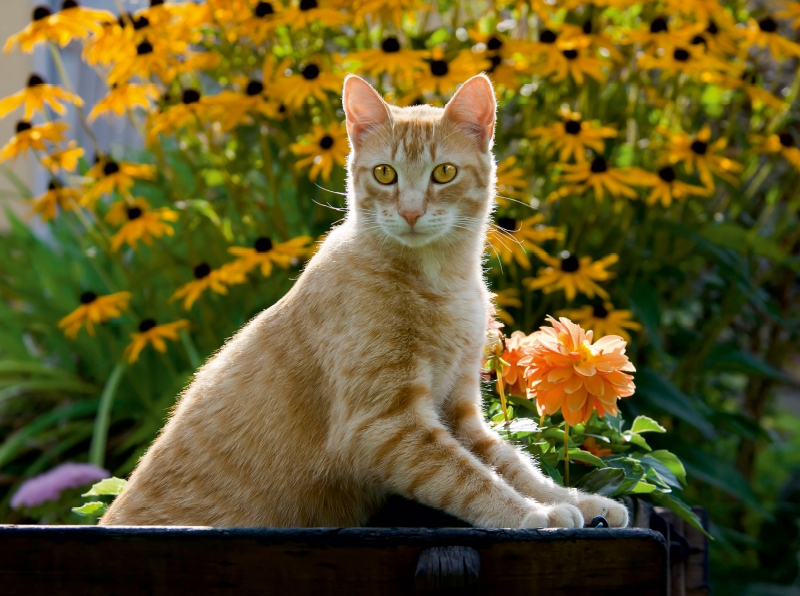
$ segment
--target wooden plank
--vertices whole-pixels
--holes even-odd
[[[701,532],[693,527],[686,524],[684,528],[686,537],[692,550],[686,563],[686,596],[708,596],[710,587],[709,566],[709,551],[708,538]],[[706,530],[709,526],[708,511],[701,507],[692,507],[692,511],[697,515]]]
[[[5,596],[40,594],[57,595],[204,594],[290,593],[294,596],[327,594],[388,596],[413,593],[419,554],[431,547],[459,546],[474,549],[480,557],[480,590],[482,594],[612,595],[666,596],[667,560],[665,541],[659,533],[638,529],[515,530],[449,529],[325,528],[303,529],[138,528],[70,526],[0,526],[0,585]]]

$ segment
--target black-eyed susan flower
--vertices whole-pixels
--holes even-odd
[[[652,47],[663,47],[676,42],[676,35],[681,35],[681,26],[671,26],[670,17],[662,14],[654,18],[649,24],[645,23],[637,29],[622,30],[622,43],[639,43],[646,50]],[[684,38],[687,33],[683,33]]]
[[[542,290],[546,293],[563,290],[568,301],[572,301],[579,292],[593,299],[596,294],[605,300],[609,297],[606,291],[595,282],[609,280],[614,275],[606,269],[618,261],[618,256],[614,253],[594,262],[590,257],[583,257],[579,258],[564,251],[558,259],[544,254],[540,257],[548,266],[540,269],[536,278],[527,278],[522,281],[529,290]]]
[[[57,213],[55,208],[59,207],[64,211],[74,209],[77,205],[81,195],[73,189],[64,186],[52,180],[48,186],[48,190],[42,195],[31,200],[31,205],[34,212],[40,215],[43,221],[48,221],[54,219]]]
[[[669,141],[668,153],[670,164],[682,163],[689,174],[693,174],[696,167],[702,183],[710,189],[714,188],[713,174],[735,186],[739,185],[739,180],[736,175],[744,169],[741,164],[722,155],[727,146],[727,139],[722,137],[711,143],[711,129],[707,124],[693,137],[683,132],[672,134]]]
[[[617,48],[616,40],[608,34],[604,28],[596,28],[589,17],[580,27],[575,25],[564,23],[561,30],[563,42],[567,42],[572,39],[576,39],[584,38],[589,40],[588,48],[595,50],[600,50],[607,54],[610,59],[616,62],[622,62],[626,59]]]
[[[26,153],[31,150],[48,152],[46,143],[56,144],[65,140],[64,134],[68,129],[67,123],[59,122],[49,122],[39,125],[33,125],[26,121],[19,121],[16,126],[16,133],[8,143],[0,149],[0,163]]]
[[[225,280],[225,275],[221,275],[219,270],[214,270],[206,263],[201,263],[193,268],[193,273],[194,279],[180,287],[172,296],[170,300],[184,299],[182,305],[184,309],[189,310],[205,290],[209,289],[218,294],[224,295],[228,294],[228,290]]]
[[[597,157],[590,162],[575,164],[559,164],[563,172],[554,179],[567,184],[547,197],[547,201],[551,202],[572,194],[579,195],[590,189],[594,191],[595,199],[602,200],[606,192],[615,198],[624,197],[632,199],[638,198],[637,192],[630,186],[641,183],[644,171],[635,167],[624,168],[612,167],[603,157]]]
[[[149,203],[143,198],[139,197],[129,201],[119,201],[114,203],[109,210],[105,218],[107,222],[115,226],[122,226],[111,239],[112,250],[117,250],[124,244],[128,244],[131,248],[135,248],[138,242],[142,241],[148,246],[152,245],[153,238],[159,238],[165,235],[170,236],[174,235],[174,229],[168,222],[178,221],[178,213],[166,207],[152,209]]]
[[[207,121],[214,111],[213,100],[202,96],[198,90],[189,88],[182,91],[181,102],[165,109],[160,113],[153,117],[152,123],[148,132],[148,139],[152,140],[160,134],[171,134],[190,126],[200,126]]]
[[[678,12],[693,16],[695,21],[703,23],[707,23],[713,17],[724,11],[720,9],[720,4],[718,0],[666,0],[666,5],[669,12]]]
[[[297,74],[288,74],[290,75],[275,78],[275,95],[282,98],[282,103],[293,108],[299,108],[308,98],[313,97],[321,102],[325,102],[329,99],[326,93],[339,93],[343,82],[343,75],[325,70],[318,63],[310,62],[301,68]]]
[[[100,159],[87,173],[87,177],[95,180],[84,194],[81,201],[82,205],[92,208],[99,198],[116,190],[121,195],[126,197],[130,195],[130,190],[137,180],[154,180],[156,176],[156,167],[151,165],[120,162],[108,159]]]
[[[32,21],[25,29],[9,38],[4,45],[4,52],[9,53],[18,45],[23,52],[31,53],[36,45],[47,42],[53,42],[63,47],[73,39],[83,39],[100,29],[99,21],[114,17],[106,11],[85,9],[81,7],[73,0],[65,0],[62,4],[62,10],[53,15],[49,7],[39,6],[34,9],[32,16]]]
[[[342,11],[345,4],[342,0],[299,0],[293,5],[285,10],[285,22],[291,25],[293,31],[316,24],[328,27],[334,27],[348,23],[353,18]]]
[[[47,155],[41,156],[41,162],[51,173],[58,173],[59,171],[74,172],[77,167],[79,159],[85,154],[83,148],[77,146],[77,141],[72,140],[64,149],[51,152]]]
[[[492,293],[492,299],[495,306],[495,315],[499,320],[508,325],[513,325],[515,321],[513,317],[506,311],[506,307],[521,308],[523,304],[519,297],[519,288],[510,287]]]
[[[478,63],[470,50],[465,50],[459,53],[451,59],[447,58],[443,50],[437,47],[432,52],[426,68],[413,77],[413,90],[411,96],[415,97],[425,93],[433,93],[444,96],[453,93],[457,86],[472,76],[486,69],[488,62],[484,65]]]
[[[586,75],[600,82],[604,82],[606,77],[603,71],[606,62],[592,55],[587,51],[588,41],[584,43],[574,42],[560,44],[562,48],[559,54],[554,54],[553,64],[542,67],[533,67],[532,72],[548,78],[555,83],[565,80],[569,75],[577,85],[583,84]]]
[[[547,147],[547,156],[552,157],[558,150],[558,160],[565,163],[572,157],[579,164],[586,162],[586,151],[587,147],[592,149],[600,155],[605,151],[605,144],[604,139],[617,137],[618,132],[615,124],[604,126],[595,121],[584,121],[580,113],[571,111],[568,107],[564,107],[559,111],[562,121],[548,126],[537,127],[528,131],[527,135],[533,138],[539,138]]]
[[[477,43],[472,48],[473,54],[478,61],[477,69],[483,68],[494,84],[508,90],[518,91],[522,84],[521,77],[528,65],[524,55],[527,44],[519,41],[510,39],[502,33],[495,31],[487,34],[478,29],[469,30],[469,38]]]
[[[258,266],[264,278],[270,276],[275,266],[287,269],[294,263],[308,257],[313,238],[306,236],[301,236],[282,243],[274,243],[269,237],[261,237],[256,240],[252,248],[244,247],[232,247],[228,249],[229,253],[237,257],[233,264],[246,274]]]
[[[174,77],[174,70],[172,66],[167,44],[156,40],[145,39],[135,46],[135,51],[125,53],[118,58],[108,76],[108,81],[110,85],[128,83],[135,75],[145,79],[157,77],[164,83],[170,83]]]
[[[60,115],[66,114],[66,108],[62,102],[66,102],[79,106],[83,106],[83,100],[78,96],[67,92],[58,86],[46,84],[40,76],[34,74],[29,77],[27,85],[22,91],[0,100],[0,119],[12,111],[21,106],[25,107],[23,119],[29,121],[35,114],[44,112],[46,105]]]
[[[251,119],[252,115],[260,114],[268,118],[278,117],[280,104],[268,96],[265,89],[264,83],[258,80],[251,80],[244,83],[242,91],[225,90],[216,95],[207,97],[206,104],[213,106],[212,115],[213,120],[219,123],[222,131],[227,132]]]
[[[779,11],[775,13],[775,17],[778,18],[791,20],[791,27],[795,29],[800,29],[800,4],[791,0],[784,0],[779,3],[781,7]]]
[[[767,16],[757,21],[754,19],[749,19],[746,26],[742,32],[742,41],[748,49],[753,47],[762,48],[766,47],[776,60],[782,60],[794,57],[796,58],[800,57],[800,44],[792,41],[780,35],[778,31],[778,23],[774,18]]]
[[[325,127],[315,124],[311,133],[307,135],[298,143],[291,144],[291,149],[296,155],[305,157],[297,161],[296,168],[301,169],[310,166],[309,177],[312,181],[316,180],[321,173],[324,181],[328,181],[334,165],[344,166],[349,147],[346,128],[336,121]]]
[[[392,22],[396,28],[400,28],[403,16],[408,17],[414,23],[416,18],[422,11],[431,10],[431,6],[420,0],[355,0],[353,5],[355,13],[355,20],[358,25],[367,17],[374,19],[378,19],[384,22]]]
[[[124,83],[112,86],[108,94],[95,105],[88,117],[89,121],[93,121],[100,115],[113,113],[118,117],[137,107],[149,109],[154,101],[160,96],[157,87],[151,84],[130,84]]]
[[[272,2],[261,0],[252,9],[252,14],[246,19],[238,24],[238,34],[249,39],[253,44],[262,44],[275,29],[278,26],[284,23],[283,7],[281,3],[276,1]]]
[[[546,256],[545,252],[541,249],[541,245],[548,240],[560,239],[564,236],[557,228],[546,226],[542,223],[545,217],[541,214],[537,214],[520,221],[508,217],[498,217],[495,226],[491,227],[487,235],[488,244],[503,264],[508,265],[512,258],[524,269],[529,270],[531,267],[528,252],[533,252],[539,256]]]
[[[408,75],[427,69],[427,64],[424,59],[428,57],[429,51],[404,49],[396,36],[389,36],[382,41],[379,48],[364,50],[348,54],[346,58],[360,64],[356,70],[377,77],[384,73],[394,75],[398,73]]]
[[[718,11],[712,17],[695,26],[687,37],[692,45],[704,45],[711,53],[721,57],[728,55],[735,56],[741,53],[738,41],[740,35],[736,27],[737,21],[725,11]]]
[[[113,318],[120,317],[127,308],[132,295],[126,291],[100,296],[90,290],[80,295],[81,306],[60,320],[58,326],[63,329],[66,336],[72,339],[76,338],[80,329],[85,326],[88,334],[94,336],[94,325],[107,321]]]
[[[724,61],[705,51],[705,47],[701,44],[694,44],[690,43],[683,45],[676,45],[665,48],[659,48],[655,54],[642,54],[638,61],[638,67],[643,70],[650,69],[657,69],[673,76],[681,74],[686,74],[695,78],[701,78],[709,72],[736,72],[740,67],[727,60]]]
[[[523,200],[527,198],[530,185],[525,172],[522,168],[516,167],[517,161],[517,156],[510,156],[498,163],[496,173],[497,181],[496,188],[497,192],[496,201],[501,206],[508,206],[510,202],[509,199],[516,199]]]
[[[123,55],[129,60],[132,55],[132,38],[127,32],[126,28],[127,22],[121,16],[119,19],[111,18],[101,22],[101,29],[85,41],[82,56],[83,60],[90,66],[102,65],[107,66],[116,61]]]
[[[627,330],[639,331],[643,328],[638,322],[634,321],[632,312],[628,310],[615,309],[612,303],[606,302],[587,305],[577,309],[559,311],[558,315],[572,319],[583,328],[593,331],[595,337],[599,338],[608,335],[616,335],[622,337],[627,343],[632,340]]]
[[[549,28],[544,28],[539,33],[539,37],[538,41],[530,42],[520,48],[520,52],[525,55],[531,57],[532,64],[531,67],[532,72],[538,74],[542,72],[551,72],[558,68],[559,63],[563,58],[559,44],[559,32]]]
[[[135,363],[138,359],[141,352],[148,344],[159,352],[164,353],[167,351],[167,345],[165,340],[177,341],[179,338],[179,331],[189,328],[189,320],[183,319],[171,323],[159,324],[153,319],[145,319],[140,322],[138,332],[130,334],[131,342],[126,348],[124,354],[127,358],[129,363]]]
[[[682,202],[691,196],[708,196],[710,192],[708,187],[698,186],[693,185],[683,182],[678,179],[677,174],[672,166],[666,166],[659,169],[657,173],[648,175],[642,177],[639,183],[644,186],[652,188],[646,199],[647,205],[653,205],[659,201],[665,207],[669,207],[674,199]]]
[[[749,142],[753,145],[752,149],[755,153],[759,153],[773,155],[782,155],[796,170],[800,171],[800,150],[796,145],[794,138],[787,130],[779,134],[774,134],[766,136],[754,134],[748,136]]]

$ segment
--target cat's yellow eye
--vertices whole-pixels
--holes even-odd
[[[393,184],[397,179],[397,173],[391,166],[384,164],[374,167],[374,175],[377,181],[384,185]]]
[[[434,169],[432,175],[433,180],[438,183],[447,183],[453,180],[457,173],[457,169],[453,164],[448,163],[438,165]]]

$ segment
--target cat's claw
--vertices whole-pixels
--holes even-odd
[[[610,527],[615,528],[620,528],[628,526],[628,510],[623,504],[614,500],[608,498],[595,495],[581,495],[576,503],[577,507],[581,512],[585,520],[591,520],[597,516],[603,516],[608,522]]]
[[[527,515],[522,522],[520,528],[581,528],[584,524],[584,518],[579,509],[571,504],[563,503],[554,505],[537,505],[535,510]]]

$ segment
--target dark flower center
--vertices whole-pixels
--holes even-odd
[[[200,94],[197,90],[193,89],[187,89],[183,91],[182,98],[182,103],[186,105],[194,104],[199,102],[200,98]]]
[[[396,53],[400,51],[400,45],[398,39],[394,37],[388,37],[381,43],[381,48],[384,53]]]
[[[139,30],[148,27],[150,24],[149,20],[144,16],[141,16],[133,21],[133,26],[134,30]]]
[[[109,161],[103,166],[103,171],[106,176],[109,176],[118,173],[120,169],[119,165],[114,161]]]
[[[283,114],[286,112],[286,108],[285,104],[280,104],[278,107],[278,112],[282,114]]]
[[[51,12],[49,8],[41,6],[35,8],[33,12],[32,18],[33,22],[41,20],[50,16]]]
[[[693,45],[703,45],[701,44],[707,45],[707,41],[705,37],[701,35],[697,34],[699,35],[694,36],[691,41],[690,43]]]
[[[502,64],[502,57],[498,55],[494,55],[489,58],[491,65],[489,72],[494,72],[495,69]]]
[[[124,12],[119,15],[117,21],[119,26],[123,28],[128,24],[133,21],[133,15],[129,12]]]
[[[654,34],[668,31],[668,24],[667,20],[663,17],[658,17],[651,23],[650,28],[650,32]]]
[[[274,9],[271,3],[267,2],[259,2],[255,9],[255,15],[260,18],[263,18],[270,15],[274,14]]]
[[[273,248],[273,244],[270,238],[266,237],[259,237],[255,242],[254,247],[257,253],[265,253],[269,251]]]
[[[580,266],[578,258],[573,255],[571,255],[566,258],[562,259],[561,268],[563,272],[572,273],[578,271]]]
[[[779,134],[779,138],[780,142],[783,147],[790,147],[794,146],[794,141],[792,136],[787,132]]]
[[[30,88],[38,86],[44,85],[45,83],[44,79],[38,75],[32,74],[29,78],[27,85]]]
[[[539,39],[540,43],[551,44],[556,42],[557,34],[550,30],[545,28],[540,34]]]
[[[318,8],[318,4],[316,0],[301,0],[299,7],[301,11],[305,11],[314,9]]]
[[[19,121],[16,126],[16,133],[18,134],[31,129],[33,127],[32,126],[29,122],[25,121]]]
[[[209,265],[205,263],[202,263],[194,267],[194,277],[197,279],[202,279],[206,277],[211,273],[211,269]]]
[[[90,304],[97,299],[97,295],[94,292],[88,291],[81,294],[80,299],[81,304]]]
[[[775,33],[777,30],[777,22],[770,17],[767,17],[758,22],[760,30],[767,33]]]
[[[700,155],[705,155],[708,147],[707,143],[699,140],[695,140],[691,145],[691,149],[695,154]]]
[[[566,133],[573,135],[579,134],[581,130],[581,122],[574,120],[567,120],[564,124],[564,126]]]
[[[52,191],[57,189],[58,187],[54,181],[51,181],[48,186],[48,190]]]
[[[137,55],[144,55],[149,54],[153,52],[153,46],[147,41],[142,41],[137,47]]]
[[[568,49],[570,50],[566,50],[562,51],[562,54],[569,60],[573,60],[577,58],[578,56],[578,51],[573,49]]]
[[[138,218],[142,215],[142,210],[138,207],[132,207],[127,209],[127,215],[130,221],[134,220]]]
[[[583,24],[582,29],[584,33],[584,34],[589,35],[592,33],[592,20],[588,20]]]
[[[497,37],[493,36],[487,42],[487,49],[491,51],[496,51],[500,49],[503,45],[503,41]]]
[[[708,33],[712,35],[716,35],[719,31],[719,30],[716,24],[713,20],[710,20],[708,25],[705,31]]]
[[[143,333],[148,331],[156,326],[156,320],[149,318],[140,322],[139,327],[139,331]]]
[[[449,71],[449,67],[446,61],[442,60],[433,60],[430,64],[430,70],[432,75],[439,77],[446,76]]]
[[[674,50],[673,56],[676,61],[682,62],[686,62],[690,58],[690,54],[686,49],[678,48]]]
[[[515,219],[508,217],[501,217],[497,219],[497,225],[504,230],[512,232],[517,229],[517,222]]]
[[[303,68],[301,73],[304,79],[311,81],[319,77],[320,72],[319,67],[314,64],[309,64]]]
[[[264,86],[262,82],[253,80],[248,83],[246,90],[246,94],[249,96],[254,96],[261,95],[264,90]]]
[[[332,147],[334,143],[334,139],[329,135],[325,135],[319,140],[319,145],[322,149],[327,150]]]
[[[676,179],[676,175],[674,169],[668,165],[667,167],[661,168],[658,172],[659,177],[664,181],[668,183],[672,183]]]
[[[593,306],[593,317],[601,319],[606,319],[609,314],[608,310],[601,304],[597,304]]]
[[[164,4],[164,0],[150,0],[150,7],[154,7],[159,5],[163,5]]]
[[[65,10],[73,8],[79,7],[78,1],[74,0],[64,0],[61,7],[61,10]]]
[[[608,168],[607,163],[605,159],[601,157],[597,157],[592,161],[590,166],[591,172],[596,173],[601,173],[606,172]]]

